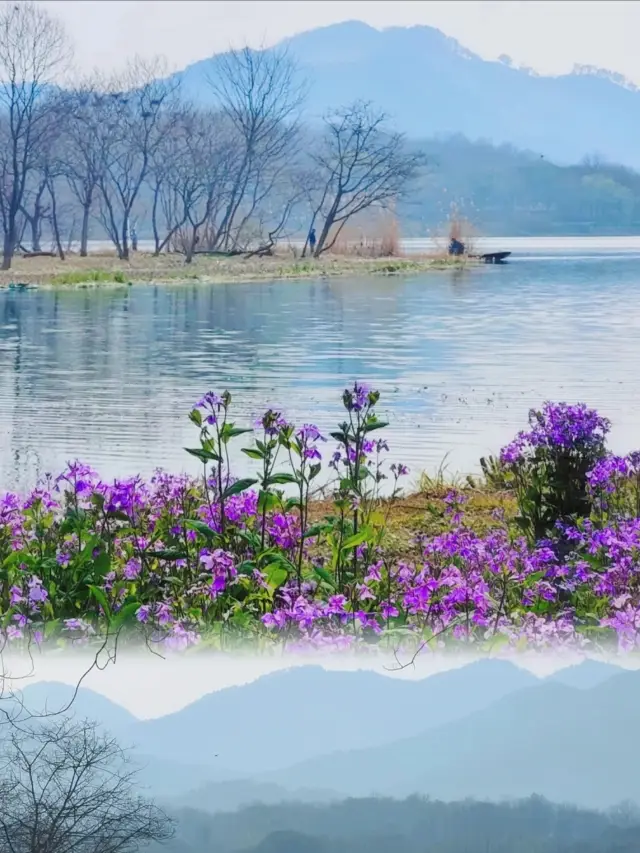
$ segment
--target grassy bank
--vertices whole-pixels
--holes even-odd
[[[298,259],[285,255],[266,258],[242,258],[196,257],[191,265],[186,265],[182,256],[166,255],[155,257],[151,254],[138,252],[127,262],[120,261],[114,254],[96,254],[85,259],[71,254],[64,262],[57,258],[15,258],[12,270],[0,272],[0,288],[16,283],[42,286],[71,287],[90,287],[108,285],[124,285],[140,283],[193,282],[223,283],[372,275],[388,275],[409,274],[461,266],[471,262],[440,255],[418,256],[414,257],[364,258],[349,256],[330,256],[319,259]]]

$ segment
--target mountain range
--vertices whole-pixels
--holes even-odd
[[[640,718],[640,672],[624,672],[591,689],[581,690],[553,681],[509,694],[489,707],[458,721],[373,749],[344,751],[301,763],[267,777],[273,781],[291,788],[311,778],[318,787],[330,783],[346,796],[406,796],[417,793],[447,800],[470,798],[500,800],[538,794],[556,802],[568,802],[594,808],[609,807],[626,799],[640,802],[640,778],[636,769],[640,761],[640,744],[633,734]]]
[[[308,119],[317,119],[327,111],[359,99],[371,101],[388,114],[395,127],[415,139],[462,133],[470,139],[482,139],[531,151],[559,163],[577,163],[587,155],[598,154],[602,159],[640,168],[640,154],[636,142],[640,135],[640,92],[619,75],[598,69],[578,67],[572,73],[556,76],[539,76],[529,69],[514,67],[510,61],[486,61],[437,29],[427,26],[395,27],[379,30],[356,20],[307,31],[282,42],[296,62],[310,89],[305,109]],[[215,103],[209,81],[219,73],[219,55],[194,63],[174,76],[180,80],[185,96],[202,105]]]
[[[336,672],[309,665],[273,673],[248,684],[211,693],[178,712],[155,719],[139,720],[101,695],[82,688],[72,707],[74,717],[94,719],[132,748],[142,766],[141,783],[162,800],[197,806],[207,811],[231,810],[253,802],[274,803],[290,800],[325,803],[344,797],[375,794],[402,796],[416,792],[449,799],[467,796],[497,798],[535,793],[588,806],[630,798],[640,802],[640,780],[633,777],[640,750],[631,739],[640,706],[640,674],[590,660],[542,680],[507,661],[486,659],[419,680],[391,677],[367,671]],[[59,710],[67,706],[74,690],[66,685],[41,683],[24,689],[24,703],[32,710]]]

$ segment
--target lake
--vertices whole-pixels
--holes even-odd
[[[103,290],[0,292],[0,468],[3,488],[27,488],[44,472],[58,472],[68,459],[81,458],[109,477],[148,473],[156,468],[196,470],[182,448],[194,444],[197,432],[186,417],[192,405],[206,390],[231,390],[238,424],[249,424],[268,406],[276,406],[297,422],[315,422],[328,431],[341,416],[340,391],[357,378],[382,391],[380,411],[390,422],[388,437],[393,459],[407,463],[416,475],[424,468],[432,472],[445,460],[451,471],[474,471],[480,456],[495,451],[526,423],[528,409],[547,399],[588,402],[613,420],[612,448],[625,451],[640,445],[640,240],[631,238],[574,239],[484,240],[480,250],[513,249],[510,264],[413,276],[252,284],[149,286]]]

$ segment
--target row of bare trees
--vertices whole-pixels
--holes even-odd
[[[155,252],[180,251],[188,263],[197,251],[228,253],[270,253],[278,240],[317,231],[316,256],[332,247],[347,221],[368,209],[384,207],[401,196],[420,166],[420,155],[408,153],[403,136],[387,129],[385,117],[368,103],[358,102],[325,116],[318,127],[302,123],[306,86],[287,51],[231,51],[212,60],[208,83],[212,107],[207,110],[184,101],[177,78],[169,74],[163,61],[132,60],[123,73],[60,84],[71,55],[63,27],[44,8],[31,3],[9,4],[0,11],[0,213],[3,232],[3,268],[8,270],[16,251],[41,252],[44,232],[61,259],[76,240],[84,256],[97,223],[100,234],[109,238],[121,259],[128,260],[137,222],[152,236]]]

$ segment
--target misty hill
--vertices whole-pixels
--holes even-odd
[[[413,143],[426,155],[427,168],[413,184],[408,195],[400,202],[397,209],[405,236],[424,236],[437,226],[445,223],[453,208],[461,215],[469,219],[482,236],[573,235],[626,235],[640,232],[640,174],[634,170],[591,160],[572,166],[560,166],[535,153],[519,150],[512,146],[473,142],[459,135],[445,139],[428,139]]]
[[[591,807],[604,807],[629,798],[640,804],[640,777],[636,769],[640,760],[640,742],[630,734],[636,729],[640,704],[640,672],[624,672],[588,690],[578,690],[550,680],[504,697],[488,708],[419,735],[372,749],[337,752],[264,777],[292,788],[312,778],[316,787],[332,786],[346,795],[359,796],[375,795],[404,796],[416,793],[452,800],[468,797],[495,799],[522,797],[535,793],[557,801],[568,801]]]
[[[389,743],[402,735],[416,734],[487,707],[500,698],[537,682],[536,677],[506,661],[483,660],[460,669],[452,670],[420,680],[398,679],[368,671],[344,672],[327,671],[319,667],[300,667],[267,675],[247,685],[229,688],[207,695],[181,711],[161,718],[137,723],[128,733],[142,753],[179,761],[188,757],[207,764],[216,761],[240,773],[252,775],[336,750]],[[324,783],[318,787],[333,789],[334,785]],[[296,788],[310,783],[299,782]]]
[[[304,32],[284,42],[311,84],[307,110],[309,117],[317,117],[329,109],[360,99],[370,100],[390,114],[398,128],[416,139],[460,133],[471,139],[484,139],[534,151],[548,159],[570,164],[596,152],[607,160],[640,168],[640,153],[635,142],[640,137],[640,93],[617,76],[600,70],[584,69],[562,76],[538,76],[528,70],[511,67],[508,63],[484,60],[435,28],[425,26],[393,27],[379,31],[362,22],[352,21]],[[180,75],[186,95],[202,105],[213,101],[207,77],[216,75],[216,57],[190,65]]]
[[[640,840],[640,818],[637,811],[621,809],[607,815],[551,804],[537,797],[520,802],[497,804],[470,801],[452,803],[434,802],[415,797],[402,801],[387,799],[354,799],[322,806],[291,804],[250,807],[234,814],[205,815],[192,809],[179,812],[177,837],[168,844],[153,849],[153,853],[233,853],[371,853],[479,853],[622,853],[637,851]]]
[[[34,684],[29,684],[16,692],[16,698],[28,713],[37,714],[57,714],[63,712],[68,716],[80,720],[88,719],[101,724],[115,736],[125,735],[137,721],[136,716],[101,694],[84,687],[77,688],[73,686],[56,682],[39,682]]]
[[[612,678],[625,672],[623,668],[595,660],[586,660],[578,664],[567,667],[553,674],[549,680],[561,683],[567,686],[579,689],[590,689],[600,685]]]
[[[179,712],[154,720],[141,721],[95,692],[81,688],[72,709],[76,719],[87,717],[101,723],[126,747],[133,747],[142,785],[158,797],[216,812],[236,809],[255,802],[328,802],[346,794],[429,792],[439,796],[476,795],[497,796],[519,790],[525,795],[537,790],[556,792],[537,771],[544,752],[533,747],[531,776],[523,769],[521,777],[511,778],[511,755],[526,755],[530,741],[537,742],[538,713],[564,719],[574,713],[583,720],[583,726],[602,725],[602,716],[615,695],[622,698],[611,713],[615,731],[625,731],[620,715],[633,700],[628,689],[640,679],[640,674],[619,672],[618,668],[588,660],[542,681],[507,661],[485,660],[417,681],[366,672],[331,672],[311,665],[273,673],[248,684],[211,693]],[[26,705],[32,710],[60,710],[69,704],[74,689],[62,684],[34,684],[24,690]],[[574,738],[592,736],[567,720],[563,725],[572,735],[558,749],[575,749]],[[563,769],[558,778],[568,794],[573,792],[574,778],[565,778],[572,761],[563,760]],[[488,788],[478,767],[488,761],[497,769]],[[439,781],[434,791],[425,781],[432,766],[437,767]],[[579,779],[578,793],[592,803],[591,794]],[[487,742],[504,742],[504,748],[487,750]],[[594,782],[596,794],[603,782],[597,775]],[[579,693],[561,681],[583,688]],[[415,768],[426,767],[424,778]]]
[[[291,790],[278,785],[246,779],[232,780],[222,782],[206,783],[192,790],[188,786],[182,789],[189,792],[182,796],[167,798],[168,804],[174,809],[181,807],[212,813],[229,812],[257,804],[274,805],[290,802],[317,804],[328,803],[341,800],[342,796],[331,790],[317,789],[310,787]]]

